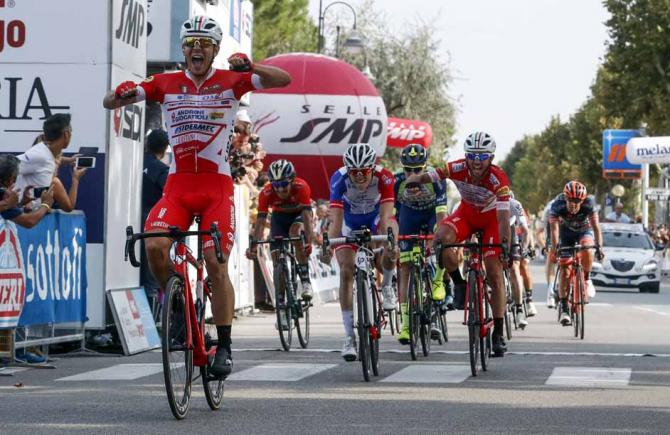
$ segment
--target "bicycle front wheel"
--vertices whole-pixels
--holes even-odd
[[[409,342],[410,346],[410,354],[412,360],[417,360],[419,339],[420,317],[417,313],[419,309],[418,297],[419,287],[419,281],[417,276],[416,269],[412,265],[407,293],[407,300],[409,328],[409,334],[410,338]]]
[[[370,363],[374,377],[379,375],[379,341],[381,333],[381,330],[383,311],[379,309],[379,302],[377,298],[378,294],[374,282],[367,293],[370,295],[367,299],[370,304],[371,302],[372,313],[371,326],[374,330],[374,334],[369,332]]]
[[[295,317],[294,321],[296,328],[297,333],[300,344],[303,349],[308,347],[310,334],[310,319],[309,310],[311,306],[311,302],[305,301],[297,301],[296,306],[296,310],[300,310],[295,313]]]
[[[488,371],[489,359],[491,354],[492,344],[492,328],[488,328],[484,337],[480,337],[480,353],[482,369],[484,371]],[[492,314],[488,297],[485,293],[481,299],[483,303],[484,309],[484,318],[483,323],[486,324],[492,320]],[[489,291],[485,283],[483,292],[487,292]]]
[[[223,399],[224,385],[224,381],[221,379],[215,378],[208,375],[208,366],[200,366],[200,372],[204,389],[205,397],[209,407],[213,410],[218,410],[220,407]],[[208,354],[213,346],[213,341],[210,334],[206,331],[207,325],[205,321],[205,315],[207,306],[212,304],[211,303],[209,294],[205,293],[203,295],[203,303],[199,315],[200,330],[203,332],[205,347]],[[210,327],[214,327],[214,325],[209,325]],[[213,289],[209,286],[210,291]]]
[[[175,418],[181,420],[186,416],[190,404],[193,368],[193,350],[187,348],[187,329],[186,325],[188,312],[184,294],[184,282],[180,276],[173,276],[167,281],[162,316],[162,326],[161,337],[163,372],[168,401],[171,410]]]
[[[468,289],[468,318],[467,322],[469,343],[469,353],[471,372],[473,376],[477,376],[479,367],[479,353],[480,349],[479,330],[480,326],[479,311],[479,304],[477,284],[477,275],[475,271],[469,271],[467,281]]]
[[[584,282],[581,278],[578,285],[579,293],[578,292],[579,298],[577,308],[577,313],[579,320],[579,337],[582,341],[584,339],[585,331],[585,310],[586,306],[584,303],[585,297],[585,293]]]
[[[285,262],[280,261],[275,268],[273,275],[275,290],[275,301],[276,323],[279,334],[280,341],[284,350],[289,351],[291,347],[292,337],[292,317],[291,313],[292,295],[292,285]]]
[[[359,359],[361,362],[363,375],[366,382],[370,382],[370,341],[367,314],[368,310],[366,292],[367,294],[367,279],[364,271],[358,271],[356,278],[357,308],[357,325],[359,352]]]
[[[428,277],[424,275],[423,283],[423,287],[420,291],[420,306],[420,337],[422,349],[424,357],[428,357],[430,353],[431,341],[431,311],[432,301],[429,296],[431,293],[432,286]]]

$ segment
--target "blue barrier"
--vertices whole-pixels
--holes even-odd
[[[27,326],[39,324],[73,322],[86,322],[86,294],[87,286],[86,263],[86,218],[82,212],[66,213],[55,211],[42,219],[35,227],[28,229],[17,226],[25,274],[25,302],[19,320],[19,326]]]

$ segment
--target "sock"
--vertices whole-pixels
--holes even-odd
[[[436,267],[434,276],[433,281],[438,282],[436,281],[443,280],[445,269],[441,267]]]
[[[522,304],[518,304],[514,305],[516,306],[517,313],[519,313],[523,312]]]
[[[353,325],[353,310],[343,310],[342,313],[342,318],[345,331],[345,335],[348,337],[355,337]]]
[[[390,285],[395,269],[392,269],[388,270],[384,268],[382,268],[383,270],[382,287],[388,285]]]
[[[530,289],[526,289],[526,300],[527,302],[531,302],[533,300],[532,295],[533,291],[532,288],[528,288]]]
[[[503,336],[504,324],[504,318],[494,318],[494,329],[493,334],[496,335]]]
[[[216,326],[218,338],[218,344],[226,349],[230,354],[231,348],[231,333],[232,325],[218,325]]]
[[[406,323],[409,327],[408,323],[409,321],[408,308],[408,304],[406,303],[402,303],[400,304],[401,318],[401,325],[405,325]]]
[[[455,285],[458,285],[465,284],[465,282],[461,274],[460,269],[457,268],[457,269],[451,272],[449,272],[449,274],[453,281]]]
[[[310,282],[309,273],[309,269],[308,264],[298,264],[297,267],[297,272],[299,276],[301,282]]]
[[[565,298],[561,298],[561,302],[562,306],[561,307],[563,311],[568,312],[568,299],[566,296]]]

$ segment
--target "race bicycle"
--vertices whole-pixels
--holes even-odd
[[[382,328],[386,327],[387,321],[383,307],[380,292],[376,284],[374,262],[376,254],[382,252],[384,247],[373,249],[370,244],[378,242],[388,242],[393,250],[395,242],[393,234],[390,228],[387,235],[372,235],[371,231],[365,227],[360,230],[354,231],[348,236],[329,239],[326,233],[323,236],[322,255],[326,257],[328,248],[344,244],[356,245],[354,281],[354,324],[356,328],[358,337],[358,357],[361,362],[363,374],[365,381],[370,382],[370,371],[375,376],[379,376],[379,344]]]
[[[174,240],[172,251],[172,273],[166,284],[162,309],[161,337],[163,372],[169,406],[175,418],[181,420],[187,415],[191,398],[192,382],[198,378],[193,376],[194,366],[199,367],[199,376],[202,380],[206,401],[212,410],[218,410],[222,403],[224,388],[224,380],[211,374],[209,370],[213,361],[218,342],[210,336],[206,319],[206,311],[212,300],[212,288],[210,280],[205,277],[202,236],[208,235],[213,239],[216,257],[219,264],[224,262],[220,244],[220,232],[214,222],[209,230],[195,231],[181,231],[176,227],[170,227],[168,232],[134,233],[132,226],[126,227],[125,259],[135,267],[140,267],[140,263],[137,259],[134,245],[137,240],[158,237],[168,237]],[[187,236],[197,236],[197,251],[195,256],[185,241]],[[196,272],[195,288],[192,288],[188,273],[190,265]],[[200,220],[197,216],[195,220],[199,225]]]
[[[275,293],[274,302],[280,341],[284,350],[289,352],[292,342],[292,333],[295,328],[301,348],[307,348],[309,342],[310,326],[309,308],[312,306],[311,302],[303,300],[297,296],[297,260],[295,254],[294,242],[305,244],[305,233],[301,232],[300,237],[291,237],[275,236],[272,240],[254,241],[250,235],[249,242],[250,247],[265,244],[274,244],[279,246],[276,256],[277,260],[274,265],[273,272],[273,281]]]
[[[598,253],[600,248],[598,245],[577,245],[572,246],[558,247],[559,262],[563,266],[568,266],[568,300],[570,315],[575,337],[578,337],[583,340],[585,333],[585,309],[588,302],[588,295],[580,256],[577,254],[582,250],[595,249]],[[569,253],[570,257],[561,258],[560,253]],[[559,308],[559,319],[561,311]]]

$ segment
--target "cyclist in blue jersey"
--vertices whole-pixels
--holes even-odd
[[[328,231],[329,238],[333,238],[350,235],[352,231],[366,227],[374,233],[386,234],[389,227],[396,238],[399,229],[393,215],[394,203],[393,189],[394,179],[392,173],[379,165],[375,165],[376,153],[371,145],[363,143],[350,146],[343,156],[344,166],[333,174],[330,181],[331,224]],[[353,288],[355,251],[353,245],[343,244],[334,249],[340,269],[340,302],[345,333],[345,340],[341,356],[347,361],[356,361],[357,352],[353,318]],[[385,306],[396,306],[395,293],[392,282],[397,254],[386,245],[382,259],[377,258],[377,267],[383,272],[382,290]],[[329,250],[322,259],[325,263],[329,263],[333,253]]]
[[[395,174],[395,183],[394,187],[396,216],[399,226],[399,235],[406,235],[418,234],[424,229],[432,233],[436,223],[444,219],[447,215],[446,180],[438,180],[428,184],[408,183],[406,178],[412,174],[423,174],[427,168],[428,152],[421,144],[410,144],[402,150],[400,159],[403,167],[403,172]],[[401,328],[398,337],[398,341],[403,344],[408,344],[410,339],[408,307],[406,299],[410,269],[411,253],[413,246],[413,242],[404,240],[399,242],[400,254],[400,267],[398,288],[401,316]],[[438,264],[433,281],[432,300],[441,301],[445,299],[446,293],[443,279],[444,269]]]

